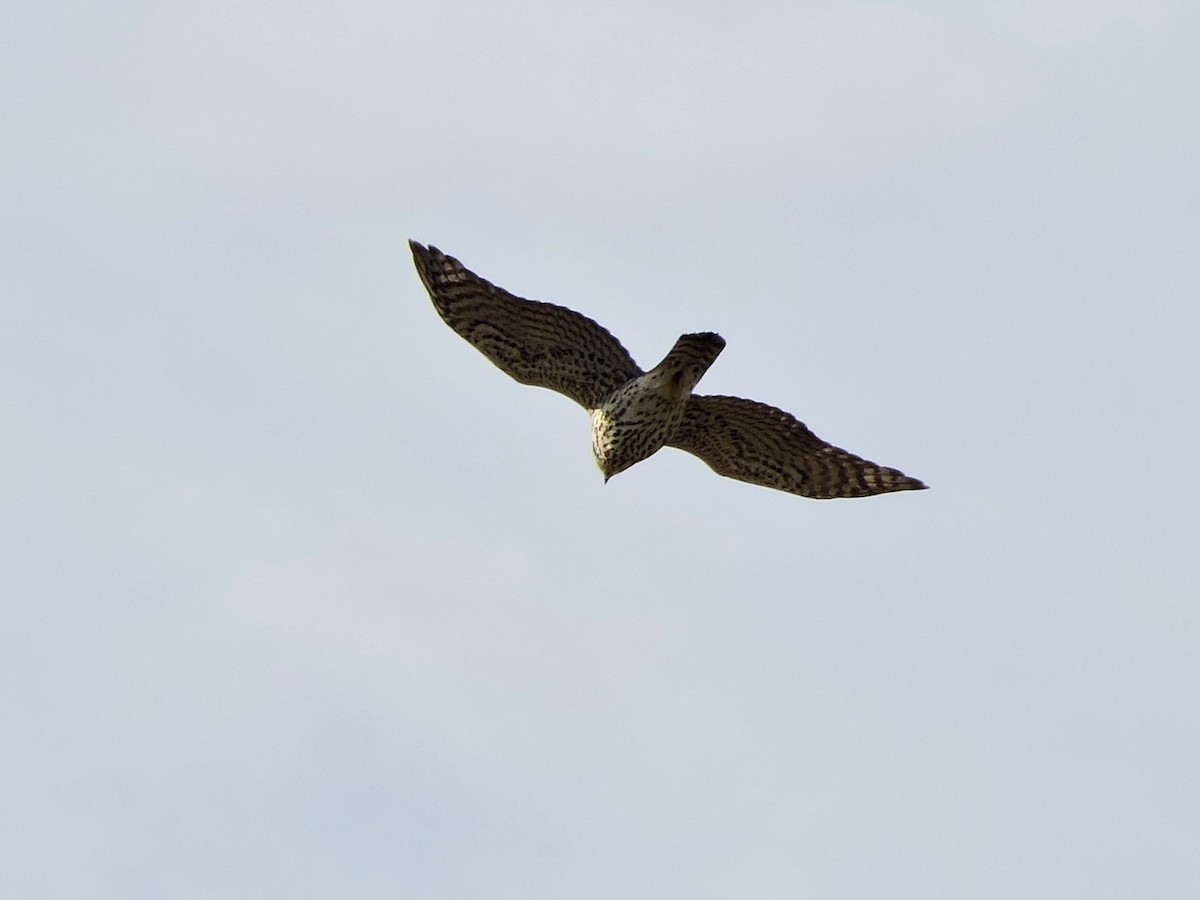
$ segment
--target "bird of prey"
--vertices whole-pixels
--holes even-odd
[[[659,365],[644,373],[619,341],[597,322],[568,308],[517,297],[483,279],[437,248],[410,241],[415,266],[441,318],[502,370],[521,383],[549,388],[569,396],[591,414],[593,455],[606,480],[668,446],[694,453],[720,475],[816,499],[851,498],[927,487],[921,481],[863,459],[823,441],[789,413],[765,404],[735,397],[693,395],[695,386],[726,344],[720,336],[711,332],[683,334]]]

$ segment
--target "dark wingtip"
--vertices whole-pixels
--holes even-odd
[[[415,258],[436,258],[444,255],[437,247],[431,244],[424,245],[417,241],[409,239],[408,244],[412,253]]]
[[[431,245],[427,247],[414,240],[410,239],[408,242],[414,265],[422,281],[432,297],[435,290],[434,260],[438,251]]]

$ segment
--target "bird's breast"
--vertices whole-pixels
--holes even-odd
[[[664,445],[677,426],[683,412],[684,402],[673,399],[671,393],[663,390],[659,380],[643,376],[619,389],[592,413],[593,453],[601,469],[614,474],[653,454]]]

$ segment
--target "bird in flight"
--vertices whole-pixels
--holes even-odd
[[[410,241],[415,266],[442,320],[517,382],[556,390],[582,405],[591,414],[593,455],[606,480],[669,445],[696,455],[720,475],[816,499],[853,498],[927,487],[922,482],[895,469],[877,465],[823,441],[792,415],[766,404],[736,397],[693,395],[695,386],[725,346],[724,338],[709,332],[682,335],[659,365],[644,373],[617,339],[591,318],[561,306],[520,298],[488,282],[436,248]]]

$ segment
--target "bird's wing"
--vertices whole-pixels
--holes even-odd
[[[642,373],[626,349],[607,330],[586,316],[560,306],[518,298],[467,270],[458,260],[436,249],[410,241],[415,265],[442,319],[516,381],[559,391],[590,410],[598,407],[610,392]]]
[[[816,499],[853,498],[895,491],[923,489],[926,485],[894,469],[876,465],[821,440],[793,416],[772,406],[736,397],[694,395],[688,400],[680,426],[667,444],[698,456],[718,474]]]

